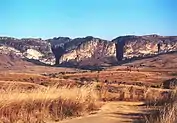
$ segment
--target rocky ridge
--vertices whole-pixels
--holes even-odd
[[[0,37],[0,54],[12,54],[24,59],[32,60],[36,60],[43,63],[52,65],[57,64],[67,66],[75,66],[79,67],[88,66],[109,66],[114,63],[116,63],[125,59],[130,59],[136,57],[144,57],[168,52],[177,51],[177,36],[165,36],[153,35],[135,36],[132,35],[128,36],[121,36],[116,38],[111,41],[105,40],[99,38],[95,38],[91,36],[88,36],[84,38],[77,38],[73,39],[66,37],[60,37],[46,40],[38,39],[31,38],[19,39],[8,37]]]
[[[51,49],[51,44],[48,42],[41,39],[35,39],[31,38],[19,39],[8,37],[0,37],[0,53],[3,54],[12,54],[20,57],[21,58],[26,59],[30,59],[37,60],[44,63],[49,64],[54,64],[55,58]]]

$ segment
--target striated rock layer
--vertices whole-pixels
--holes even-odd
[[[137,57],[144,57],[168,52],[177,51],[177,36],[170,36],[148,35],[143,36],[121,36],[116,38],[111,41],[101,39],[90,36],[83,38],[79,38],[71,39],[67,37],[60,37],[46,40],[38,39],[31,38],[19,39],[8,37],[0,37],[0,54],[12,54],[24,59],[31,60],[36,60],[43,63],[52,65],[57,64],[68,66],[77,66],[81,67],[88,66],[109,66],[114,63],[117,63],[122,60]]]
[[[120,61],[121,60],[124,58],[126,59],[134,57],[143,57],[151,55],[155,55],[156,54],[169,52],[173,51],[177,51],[177,36],[166,36],[150,35],[147,35],[143,36],[125,36],[119,37],[113,40],[116,44],[116,51],[117,57]]]
[[[11,54],[19,56],[22,58],[30,59],[35,60],[37,60],[44,63],[49,64],[54,64],[55,58],[51,49],[51,44],[49,42],[39,39],[28,38],[24,39],[19,39],[8,37],[0,37],[0,53],[3,54]]]

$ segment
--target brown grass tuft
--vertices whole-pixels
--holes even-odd
[[[98,98],[94,85],[89,85],[91,86],[84,86],[79,88],[77,87],[70,88],[64,87],[57,88],[57,86],[49,87],[44,88],[34,89],[27,91],[20,90],[17,88],[15,89],[11,87],[5,90],[1,90],[0,95],[0,121],[3,123],[35,123],[46,122],[51,120],[56,121],[72,116],[78,116],[83,114],[96,108],[97,108],[97,102]]]
[[[166,100],[165,104],[164,102],[161,104],[164,104],[160,106],[155,113],[148,118],[146,118],[146,122],[149,123],[177,123],[177,90],[175,89],[172,93],[171,98],[170,98],[167,100]]]

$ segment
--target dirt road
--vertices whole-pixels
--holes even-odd
[[[109,102],[103,106],[97,113],[82,117],[75,118],[61,121],[60,123],[138,123],[143,116],[146,112],[146,108],[142,106],[139,106],[143,104],[142,102]]]

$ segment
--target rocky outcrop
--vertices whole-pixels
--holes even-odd
[[[59,61],[61,57],[67,50],[65,47],[65,44],[71,41],[73,39],[71,39],[67,37],[60,37],[56,38],[56,37],[52,39],[48,39],[47,41],[50,42],[52,51],[55,57],[55,64],[58,65],[59,63]]]
[[[125,36],[119,37],[113,40],[116,44],[116,53],[117,58],[119,61],[125,59],[127,59],[135,57],[143,57],[157,54],[162,53],[170,52],[173,51],[177,51],[177,37],[173,36],[166,36],[150,35],[146,35],[144,36]]]
[[[77,39],[73,40],[73,44],[70,44],[69,47],[67,43],[66,45],[66,48],[69,50],[61,57],[60,62],[61,64],[65,64],[70,63],[70,64],[74,63],[74,65],[81,66],[85,66],[104,65],[109,64],[109,63],[114,61],[117,59],[114,59],[116,55],[115,46],[116,45],[112,42],[111,42],[97,38],[89,37],[85,37],[87,38]],[[73,45],[76,44],[78,45]],[[77,47],[74,47],[75,46]]]
[[[101,39],[90,36],[83,38],[79,38],[71,39],[67,37],[60,37],[46,40],[30,38],[22,39],[17,39],[9,37],[0,37],[0,54],[13,54],[22,58],[36,60],[43,63],[52,65],[57,64],[68,66],[75,66],[79,67],[88,66],[88,67],[93,66],[109,66],[113,64],[126,59],[130,59],[136,57],[145,57],[168,52],[177,51],[177,36],[162,36],[156,35],[134,36],[121,36],[116,38],[111,41]]]
[[[21,58],[24,58],[37,60],[44,63],[49,64],[54,64],[55,58],[51,49],[51,44],[48,42],[41,39],[28,38],[24,39],[19,39],[8,37],[0,37],[0,47],[1,53],[3,53],[7,54],[12,53],[15,55],[21,56]]]
[[[80,38],[72,39],[66,38],[68,40],[64,41],[63,40],[64,38],[57,38],[59,39],[58,43],[62,42],[62,45],[58,45],[61,47],[57,47],[62,51],[55,52],[60,54],[59,62],[56,62],[63,65],[76,66],[85,66],[89,65],[94,66],[108,66],[119,61],[136,57],[144,57],[173,51],[177,51],[177,37],[173,36],[164,36],[154,35],[136,36],[130,35],[132,36],[121,36],[110,41],[105,40],[97,38],[90,36],[84,38]]]
[[[107,65],[111,63],[116,61],[116,52],[115,43],[113,43],[113,42],[101,39],[92,37],[93,36],[88,36],[84,38],[69,39],[71,38],[61,38],[61,37],[53,39],[52,41],[50,38],[49,42],[51,42],[53,51],[56,57],[56,63],[67,66],[92,66],[97,65],[95,66]]]

